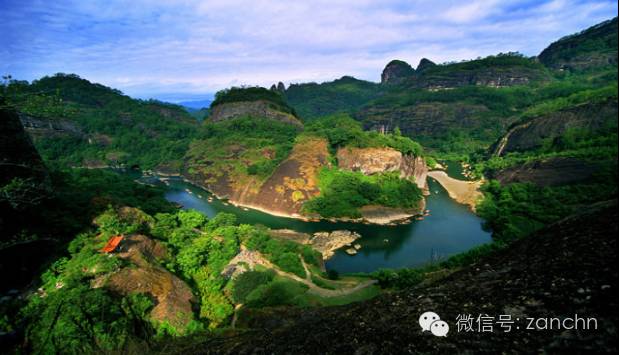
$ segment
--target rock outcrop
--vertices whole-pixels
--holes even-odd
[[[405,155],[395,149],[387,147],[381,148],[340,148],[337,152],[338,167],[342,169],[353,171],[358,171],[366,175],[389,172],[399,172],[401,178],[410,179],[416,183],[419,188],[423,191],[427,191],[427,182],[426,180],[428,169],[423,158]]]
[[[282,229],[284,230],[271,230],[270,235],[279,239],[293,241],[297,243],[309,245],[322,254],[324,260],[331,258],[334,254],[336,250],[346,246],[353,246],[353,242],[362,236],[353,231],[343,230],[339,230],[328,232],[317,232],[312,234],[296,232],[297,231]]]
[[[405,79],[410,77],[414,74],[415,70],[407,63],[403,61],[399,60],[393,60],[385,66],[381,75],[381,84],[389,84],[400,83]]]
[[[510,129],[506,135],[497,142],[494,147],[494,154],[500,156],[510,152],[526,151],[539,148],[548,140],[552,141],[565,133],[568,129],[576,129],[594,132],[613,124],[616,130],[617,125],[618,103],[616,98],[597,103],[588,103],[570,107],[533,118]]]
[[[419,63],[416,69],[416,73],[422,73],[426,71],[426,70],[435,66],[436,66],[436,64],[428,59],[426,58],[422,58]]]
[[[270,119],[302,127],[302,124],[300,120],[292,114],[280,110],[271,102],[264,100],[258,100],[256,101],[244,101],[223,103],[211,107],[211,111],[209,117],[209,121],[218,122],[228,120],[240,117],[246,117],[248,116],[261,119]]]
[[[597,170],[596,166],[576,158],[566,157],[554,157],[552,158],[538,160],[507,168],[499,171],[493,174],[492,178],[498,180],[503,185],[513,183],[521,183],[526,182],[535,184],[539,186],[557,186],[575,183],[584,182],[591,178]]]
[[[329,159],[328,142],[321,138],[307,138],[297,142],[293,148],[288,158],[281,163],[264,183],[260,184],[252,179],[245,181],[233,181],[228,174],[222,174],[218,176],[205,176],[198,174],[186,174],[187,178],[215,193],[219,197],[228,199],[233,203],[261,210],[275,215],[292,216],[299,217],[303,203],[319,194],[317,177],[320,170],[324,167],[329,165]]]
[[[357,112],[354,117],[363,122],[364,128],[370,130],[382,130],[389,132],[398,127],[404,135],[420,141],[425,138],[442,137],[447,131],[462,129],[473,130],[477,127],[481,127],[483,123],[478,117],[489,111],[487,106],[462,102],[445,103],[435,102],[424,102],[419,104],[397,107],[369,106]]]
[[[125,237],[118,257],[128,261],[129,265],[111,274],[98,279],[93,282],[93,287],[104,287],[120,294],[125,295],[136,293],[146,294],[155,299],[155,305],[150,313],[150,317],[157,322],[167,322],[182,333],[193,318],[192,303],[196,302],[190,287],[182,280],[159,265],[157,261],[166,257],[166,249],[161,243],[143,235],[133,235]]]

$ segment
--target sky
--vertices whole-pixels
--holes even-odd
[[[134,97],[159,99],[172,102],[196,100],[230,86],[251,85],[269,86],[275,82],[294,83],[331,81],[344,75],[379,82],[382,69],[392,59],[403,59],[415,66],[423,56],[437,63],[472,59],[507,51],[517,51],[529,56],[536,55],[549,44],[563,36],[574,33],[617,15],[617,2],[604,0],[472,0],[468,1],[432,0],[305,0],[180,0],[174,1],[128,0],[0,0],[0,73],[22,80],[32,80],[59,72],[76,74],[91,81],[116,88]]]

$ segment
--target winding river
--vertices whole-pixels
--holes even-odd
[[[184,208],[198,210],[210,217],[221,211],[235,214],[240,223],[259,224],[275,229],[291,229],[296,231],[309,233],[345,229],[357,232],[363,237],[355,242],[362,246],[356,255],[348,255],[343,248],[337,251],[333,257],[326,262],[327,269],[333,269],[341,273],[370,272],[382,268],[396,268],[420,266],[428,263],[441,261],[454,254],[466,251],[474,247],[491,241],[491,233],[482,229],[482,220],[470,211],[467,207],[452,200],[442,186],[432,179],[428,179],[431,194],[427,198],[427,208],[431,213],[422,220],[405,225],[391,226],[365,225],[367,224],[322,221],[318,222],[310,222],[289,218],[273,216],[259,211],[236,207],[214,198],[209,201],[210,194],[205,190],[176,178],[168,180],[166,199],[181,204]],[[460,169],[448,169],[448,173],[454,178],[463,179]]]

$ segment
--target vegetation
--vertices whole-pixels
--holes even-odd
[[[234,87],[217,92],[215,96],[215,100],[211,103],[211,108],[221,104],[227,103],[249,101],[257,101],[262,100],[267,101],[273,105],[277,110],[289,113],[296,116],[294,109],[289,106],[283,96],[277,91],[259,87]]]
[[[270,176],[279,163],[287,157],[293,145],[294,139],[297,134],[297,128],[290,124],[269,120],[257,120],[247,117],[215,123],[209,122],[205,124],[202,134],[191,145],[187,155],[190,161],[190,174],[198,173],[215,179],[225,173],[234,181],[242,182],[254,177],[259,181],[263,181]]]
[[[416,184],[408,180],[399,178],[399,173],[389,173],[367,176],[361,173],[334,169],[324,168],[319,175],[320,196],[314,198],[306,202],[303,210],[308,213],[316,213],[326,218],[337,217],[351,217],[356,218],[361,217],[360,208],[366,205],[379,205],[402,208],[413,208],[417,206],[422,197],[421,191]]]
[[[2,91],[7,103],[35,120],[41,120],[40,126],[54,125],[61,129],[37,135],[35,142],[36,148],[45,160],[59,163],[65,166],[79,166],[91,164],[121,166],[137,166],[147,169],[164,166],[177,171],[190,142],[197,133],[198,127],[197,123],[182,107],[161,102],[136,100],[124,95],[120,91],[92,83],[73,74],[57,74],[31,82],[13,81]]]
[[[337,114],[317,119],[306,125],[305,134],[319,136],[328,139],[333,153],[337,148],[346,147],[355,147],[359,148],[378,147],[391,147],[407,155],[422,156],[423,152],[421,145],[407,137],[402,136],[399,130],[395,130],[394,134],[384,134],[374,131],[364,131],[360,123],[349,116],[345,114]]]
[[[357,110],[364,104],[377,96],[382,89],[380,85],[370,82],[356,79],[348,75],[336,80],[319,84],[315,83],[291,84],[285,92],[285,96],[288,102],[296,111],[305,122],[324,116],[339,113],[351,113]]]

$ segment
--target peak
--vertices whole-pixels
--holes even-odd
[[[404,61],[400,60],[392,60],[387,64],[382,73],[381,78],[381,83],[396,83],[401,81],[404,79],[413,75],[415,71],[410,64]]]
[[[422,58],[419,63],[416,70],[418,72],[423,71],[427,69],[436,65],[435,63],[430,60],[426,58]]]

